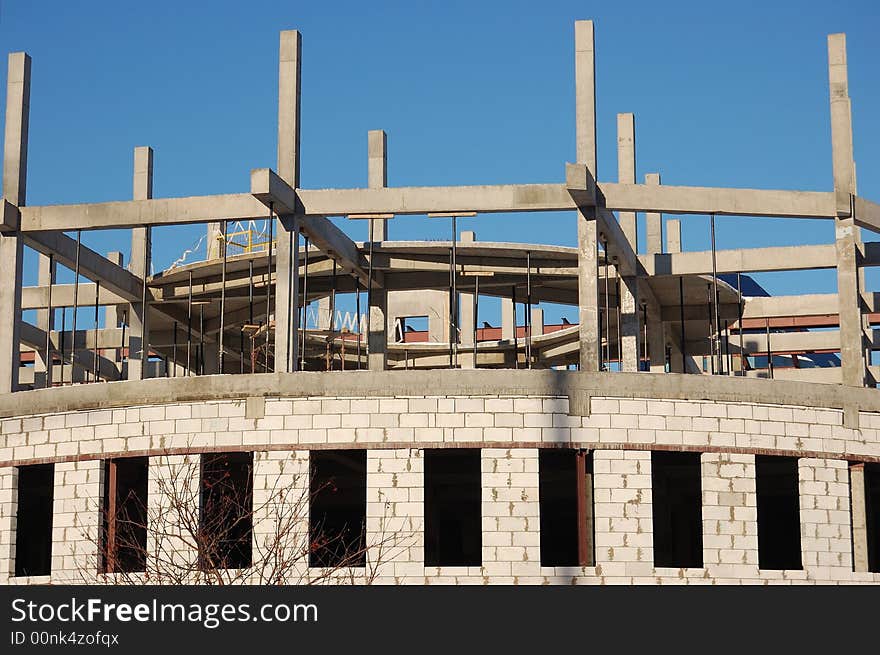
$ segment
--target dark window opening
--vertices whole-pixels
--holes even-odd
[[[425,566],[480,566],[482,561],[481,457],[479,449],[437,449],[425,451]]]
[[[865,488],[865,500],[868,553],[868,570],[875,573],[880,572],[880,464],[865,464],[864,474]]]
[[[755,458],[756,476],[759,568],[769,570],[802,569],[800,527],[800,513],[798,479],[798,458],[759,455]]]
[[[658,567],[703,567],[701,469],[699,453],[653,451],[651,460],[652,472],[653,528],[654,563]]]
[[[594,562],[593,549],[593,507],[592,452],[569,449],[540,449],[539,457],[540,554],[542,566],[592,566]]]
[[[109,460],[104,462],[103,527],[103,538],[101,551],[102,561],[101,567],[104,572],[133,572],[146,570],[147,529],[148,457],[132,457]]]
[[[366,449],[354,450],[312,450],[310,454],[311,459],[309,533],[310,544],[309,555],[309,567],[364,567],[366,563]]]
[[[15,576],[36,576],[49,575],[51,570],[53,513],[54,483],[54,464],[18,466],[18,487],[15,572]]]
[[[238,453],[202,454],[200,524],[198,539],[200,563],[204,569],[239,569],[248,567],[252,564],[253,501],[253,453]]]

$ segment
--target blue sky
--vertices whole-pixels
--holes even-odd
[[[366,185],[366,132],[374,128],[388,131],[390,186],[555,181],[564,180],[564,162],[574,160],[573,20],[590,17],[596,22],[600,180],[616,181],[616,113],[635,112],[638,176],[659,171],[665,184],[828,190],[832,185],[825,35],[846,31],[860,195],[880,201],[880,38],[880,3],[869,0],[846,2],[556,2],[311,2],[225,1],[208,3],[1,0],[0,37],[5,52],[27,50],[33,57],[28,204],[46,204],[129,199],[133,146],[150,144],[155,150],[155,196],[176,196],[247,191],[250,169],[275,165],[278,31],[296,27],[303,35],[302,183],[305,188]],[[718,248],[830,242],[834,235],[830,222],[719,218]],[[480,240],[533,241],[575,245],[575,220],[568,214],[524,215],[462,219],[461,229],[475,229]],[[760,276],[773,293],[834,292],[834,272]],[[192,226],[157,232],[155,264],[164,268],[205,231]],[[422,218],[397,218],[390,227],[391,239],[446,238],[448,224]],[[708,248],[708,219],[683,216],[683,242],[688,251]],[[97,250],[128,249],[123,233],[88,233],[83,241]],[[364,238],[363,224],[343,225],[356,238]]]

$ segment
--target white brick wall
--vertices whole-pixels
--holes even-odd
[[[598,450],[593,453],[593,466],[596,574],[602,577],[613,578],[627,582],[653,575],[653,539],[651,464],[651,454],[647,451]]]
[[[704,565],[712,577],[722,580],[731,579],[758,579],[757,502],[754,455],[714,453],[703,453],[701,457],[703,509],[703,549]]]
[[[57,463],[54,472],[54,492],[53,509],[51,577],[53,583],[79,583],[93,579],[98,571],[101,523],[101,499],[103,495],[103,463],[99,460]]]
[[[149,465],[148,496],[147,508],[148,518],[147,571],[150,581],[155,584],[178,584],[192,579],[198,560],[197,549],[189,546],[197,529],[198,508],[200,503],[200,464],[198,455],[164,455],[150,458]],[[177,509],[184,502],[190,509],[182,512]],[[171,491],[172,486],[178,488],[176,492]]]
[[[367,454],[367,535],[368,559],[366,575],[381,584],[392,584],[423,583],[425,575],[424,562],[424,451],[416,449],[390,449],[386,450],[370,450]]]
[[[488,581],[510,584],[534,582],[541,579],[538,449],[482,449],[481,455],[482,497],[482,575]]]
[[[805,458],[798,461],[801,528],[801,541],[803,564],[813,578],[820,580],[836,579],[849,574],[852,570],[852,548],[848,466],[846,460],[810,459]]]
[[[16,531],[18,468],[14,467],[0,468],[0,583],[7,583],[15,573]]]

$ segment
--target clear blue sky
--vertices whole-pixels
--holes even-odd
[[[388,132],[390,186],[561,181],[565,162],[574,160],[573,20],[590,17],[596,22],[600,180],[616,180],[616,113],[635,112],[638,176],[658,171],[666,184],[828,190],[832,183],[825,35],[846,31],[860,194],[880,202],[880,4],[877,0],[777,2],[462,2],[284,2],[274,1],[166,2],[1,0],[0,37],[5,52],[27,50],[33,58],[28,199],[29,205],[129,199],[133,146],[150,144],[155,150],[155,196],[176,196],[247,191],[250,169],[275,165],[278,31],[295,28],[303,33],[302,183],[305,188],[366,185],[366,132],[380,127]],[[834,235],[829,222],[720,218],[718,222],[718,248],[830,242]],[[575,245],[574,217],[555,215],[483,216],[461,221],[461,229],[475,229],[480,240],[531,241]],[[773,293],[834,292],[834,272],[759,276]],[[157,230],[155,266],[165,267],[204,232],[201,226]],[[448,224],[419,218],[397,218],[389,229],[393,239],[447,237]],[[684,217],[684,248],[690,250],[708,248],[707,218]],[[90,233],[83,240],[97,250],[129,249],[124,234]],[[363,225],[344,225],[355,238],[364,238]]]

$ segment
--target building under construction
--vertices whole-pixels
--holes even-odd
[[[319,189],[300,188],[300,33],[280,33],[277,167],[250,171],[250,193],[154,199],[152,148],[135,147],[131,201],[33,207],[26,202],[30,56],[9,54],[0,228],[0,257],[6,273],[0,295],[0,576],[9,583],[132,581],[198,582],[209,561],[234,581],[292,583],[349,580],[360,583],[878,583],[880,573],[880,366],[873,365],[880,300],[865,288],[864,268],[880,264],[880,248],[861,239],[861,230],[880,231],[880,205],[857,195],[844,34],[827,37],[833,176],[827,192],[663,186],[658,173],[636,179],[634,114],[617,114],[618,182],[602,182],[596,158],[596,64],[592,21],[574,25],[577,161],[559,164],[559,183],[440,187],[388,187],[385,132],[369,132],[366,187]],[[810,219],[834,222],[833,244],[728,250],[715,247],[715,216]],[[510,212],[566,212],[576,217],[577,247],[479,241],[475,232],[458,230],[457,219]],[[204,253],[152,274],[151,228],[204,223]],[[771,296],[750,274],[835,268],[837,294]],[[130,258],[95,252],[81,243],[84,230],[131,230]],[[449,230],[446,241],[395,241],[394,218],[414,215]],[[679,217],[709,216],[711,250],[683,252]],[[366,222],[369,238],[357,243],[330,217]],[[37,251],[38,286],[23,286],[25,247]],[[544,322],[543,304],[570,306],[575,321]],[[280,549],[294,554],[283,571],[265,569]],[[170,525],[186,525],[193,510],[193,540],[171,535]],[[73,284],[55,282],[61,266],[73,273]],[[642,219],[646,236],[640,250],[636,233]],[[300,492],[293,503],[278,487]]]

